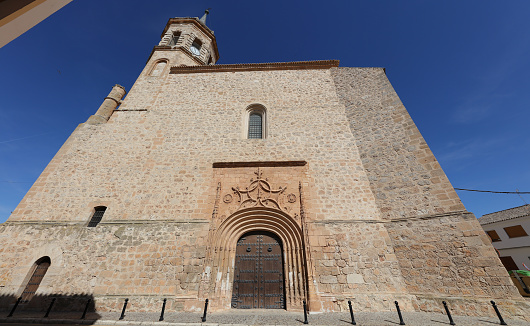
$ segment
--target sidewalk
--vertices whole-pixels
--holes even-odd
[[[98,314],[88,313],[86,320],[80,320],[81,313],[51,313],[49,318],[42,318],[43,314],[25,314],[21,312],[9,318],[5,317],[7,313],[0,315],[0,324],[18,325],[23,324],[38,324],[101,325],[129,325],[134,326],[138,325],[191,326],[238,326],[261,325],[265,326],[280,325],[303,325],[304,318],[303,313],[288,312],[281,310],[233,310],[225,312],[209,314],[205,323],[201,323],[202,314],[196,313],[166,313],[163,322],[158,322],[160,315],[155,313],[126,313],[124,320],[119,321],[120,312],[103,312]],[[399,325],[399,318],[396,312],[383,312],[371,313],[366,312],[354,314],[358,326],[390,326]],[[403,318],[406,325],[415,326],[438,325],[438,326],[449,325],[449,320],[446,315],[433,313],[403,312]],[[352,325],[349,313],[317,313],[308,315],[309,325],[330,326],[341,326]],[[491,326],[500,324],[493,310],[488,316],[478,317],[453,316],[455,324],[468,326],[483,325]],[[520,326],[528,326],[528,322],[505,319],[507,325]]]

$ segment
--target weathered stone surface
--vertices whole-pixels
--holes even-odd
[[[348,274],[347,277],[347,282],[350,284],[360,283],[364,283],[364,279],[363,279],[362,275],[358,274]]]

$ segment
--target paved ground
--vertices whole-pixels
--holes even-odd
[[[81,313],[51,313],[49,318],[43,319],[41,314],[29,314],[19,313],[10,318],[4,317],[8,314],[0,313],[0,324],[5,325],[18,325],[30,323],[34,325],[44,324],[49,325],[80,324],[107,325],[129,325],[134,326],[139,325],[190,326],[195,325],[214,326],[283,325],[303,325],[303,313],[297,313],[284,311],[258,310],[251,311],[232,311],[207,315],[206,323],[201,323],[202,314],[194,313],[167,313],[163,322],[158,322],[159,314],[151,313],[127,313],[124,320],[118,321],[120,313],[110,313],[88,314],[86,320],[80,320]],[[356,313],[355,318],[358,326],[390,326],[399,325],[399,319],[396,312],[380,312],[378,313]],[[449,321],[446,315],[430,313],[402,313],[406,325],[415,326],[438,326],[449,325]],[[321,313],[308,315],[309,325],[332,326],[342,326],[351,325],[350,313]],[[491,326],[500,324],[492,309],[490,316],[478,317],[453,316],[455,324],[468,326],[483,325]],[[510,320],[506,319],[507,324],[515,326],[529,326],[529,322]]]

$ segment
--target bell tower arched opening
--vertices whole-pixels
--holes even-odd
[[[273,233],[259,230],[261,231],[252,231],[241,236],[237,242],[235,260],[231,307],[241,309],[285,309],[285,285],[283,251],[281,239]]]

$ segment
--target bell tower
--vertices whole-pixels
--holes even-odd
[[[219,55],[214,32],[206,26],[206,20],[209,10],[206,10],[202,18],[193,17],[181,18],[171,18],[166,25],[162,34],[159,44],[155,46],[149,58],[148,62],[156,58],[164,57],[168,60],[167,64],[170,66],[182,66],[213,65],[218,60]]]

